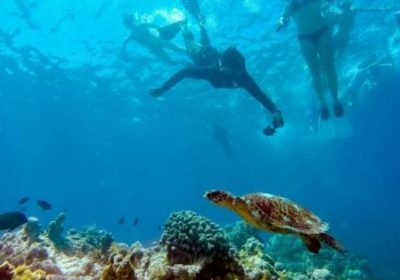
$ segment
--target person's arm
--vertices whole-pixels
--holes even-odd
[[[261,89],[251,76],[247,73],[245,73],[241,81],[241,82],[240,86],[243,88],[265,108],[274,115],[278,110],[277,106],[274,103],[268,96],[266,93],[261,90]]]
[[[207,67],[188,67],[181,70],[176,73],[165,82],[160,88],[150,89],[149,92],[150,95],[157,97],[162,95],[177,84],[186,78],[197,79],[207,80],[214,74],[211,68]]]
[[[284,7],[280,18],[279,19],[278,26],[276,30],[278,32],[282,30],[282,29],[288,25],[290,17],[292,16],[292,12],[291,5],[290,3],[286,3]]]
[[[200,26],[200,33],[201,39],[201,43],[203,47],[207,46],[211,46],[210,40],[208,34],[207,30],[206,30],[205,26]]]

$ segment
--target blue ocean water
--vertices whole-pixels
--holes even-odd
[[[309,208],[330,223],[332,232],[349,250],[366,259],[379,280],[400,279],[400,247],[399,164],[400,75],[398,71],[382,73],[369,82],[370,89],[362,92],[358,102],[346,107],[346,119],[321,123],[316,132],[316,98],[311,86],[309,74],[299,52],[294,24],[282,33],[274,32],[284,1],[238,0],[200,1],[213,44],[221,49],[234,45],[246,56],[248,70],[264,89],[268,89],[284,114],[286,126],[271,138],[264,137],[261,130],[269,123],[269,117],[255,101],[241,90],[215,90],[206,83],[187,80],[159,99],[148,96],[147,90],[158,86],[183,66],[170,66],[158,60],[145,49],[134,43],[128,45],[128,59],[121,59],[121,45],[129,32],[122,23],[123,13],[135,13],[160,25],[182,19],[185,12],[179,1],[148,1],[106,0],[70,1],[3,0],[0,6],[0,140],[0,212],[11,211],[22,196],[50,201],[54,208],[51,212],[43,212],[32,203],[27,205],[27,214],[39,217],[43,223],[52,219],[61,211],[67,214],[67,227],[81,227],[92,224],[112,232],[116,239],[128,242],[139,240],[147,244],[160,238],[160,228],[171,212],[184,209],[194,210],[221,224],[229,224],[239,219],[233,214],[210,203],[201,197],[208,189],[219,188],[238,194],[254,192],[267,192],[287,197]],[[387,52],[387,40],[395,29],[393,12],[359,14],[348,49],[337,65],[342,96],[353,78],[358,65],[374,54],[380,60]],[[356,6],[399,7],[397,1],[354,1]],[[220,127],[229,139],[229,155],[225,144],[215,127]],[[117,224],[122,215],[128,220],[124,226]],[[196,30],[195,24],[189,19],[189,26]],[[178,35],[176,43],[183,44]]]

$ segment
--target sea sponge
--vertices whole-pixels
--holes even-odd
[[[54,221],[50,222],[48,227],[47,234],[47,235],[49,239],[57,249],[65,249],[69,247],[69,245],[68,241],[63,235],[64,228],[63,226],[63,222],[64,224],[66,218],[64,213],[60,213],[56,218]]]
[[[110,257],[108,263],[102,273],[100,280],[135,280],[137,279],[135,275],[134,268],[131,262],[131,255],[126,250],[122,250],[117,254],[115,254]]]

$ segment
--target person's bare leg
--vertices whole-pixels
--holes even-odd
[[[338,86],[338,79],[336,70],[335,65],[335,57],[334,50],[332,45],[332,41],[328,32],[327,32],[320,38],[318,46],[321,64],[324,73],[326,77],[329,88],[333,98],[335,115],[340,117],[344,114],[342,106],[339,99]]]
[[[158,49],[152,49],[150,50],[152,54],[159,58],[165,62],[171,65],[175,65],[180,64],[176,61],[174,61],[166,51],[160,48],[156,48]]]
[[[319,45],[318,45],[321,64],[324,73],[325,73],[330,91],[335,102],[339,101],[338,94],[338,79],[335,67],[334,51],[332,45],[332,41],[328,32],[322,36],[319,41]]]
[[[326,99],[324,94],[324,90],[322,82],[322,76],[320,63],[318,55],[318,51],[312,42],[308,41],[304,39],[300,41],[300,46],[301,52],[308,66],[309,70],[311,74],[313,85],[319,99],[321,108],[321,116],[324,120],[329,118],[329,112],[327,108],[327,104]]]
[[[161,44],[163,48],[173,51],[179,54],[182,54],[187,55],[187,51],[183,48],[176,45],[171,42],[163,40]]]

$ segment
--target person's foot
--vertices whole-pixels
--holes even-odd
[[[272,136],[276,131],[276,129],[274,127],[270,126],[266,127],[263,131],[263,133],[267,136]]]
[[[284,122],[281,111],[279,110],[277,110],[273,115],[273,128],[280,128],[284,126]]]
[[[327,105],[323,105],[322,107],[321,105],[320,112],[320,116],[322,120],[328,120],[330,118],[330,114],[329,109]]]
[[[334,112],[335,116],[339,118],[344,116],[344,109],[340,101],[336,101],[338,102],[335,102],[334,107]]]
[[[160,88],[154,88],[156,89],[152,89],[148,90],[149,95],[153,96],[154,97],[161,97],[159,96],[163,95],[164,91]]]

